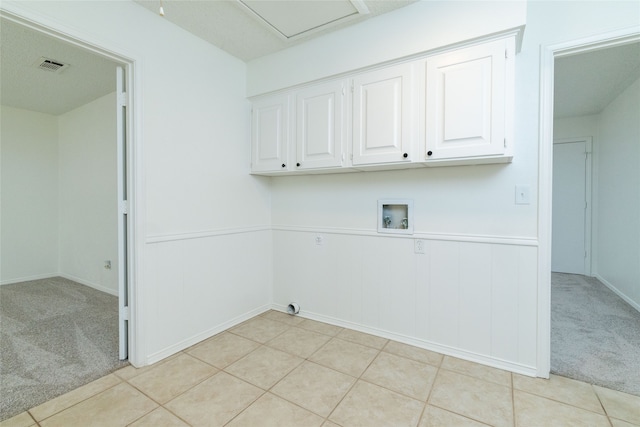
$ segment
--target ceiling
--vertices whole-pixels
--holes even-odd
[[[640,77],[640,42],[556,59],[555,63],[554,96],[554,118],[560,118],[596,114],[600,112],[632,83]]]
[[[76,108],[115,90],[115,70],[116,64],[97,55],[3,19],[0,23],[0,38],[2,45],[0,52],[0,104],[8,106],[57,115]],[[289,17],[275,9],[277,18],[259,8],[255,3],[280,3],[266,0],[243,0],[268,18],[286,34],[281,34],[257,17],[255,11],[249,11],[236,0],[197,1],[191,0],[163,0],[164,18],[157,15],[160,1],[134,0],[160,19],[167,19],[232,54],[247,59],[268,54],[367,18],[408,4],[412,1],[376,0],[357,3],[347,1],[347,7],[322,14],[322,19],[333,19],[341,13],[349,15],[330,28],[324,27],[318,28],[314,17],[301,20]],[[598,113],[634,81],[640,77],[640,43],[636,43],[557,59],[555,69],[555,114],[557,118]],[[36,63],[42,57],[69,64],[60,74],[37,69]],[[370,9],[369,15],[361,16],[350,8],[353,4]],[[326,1],[297,1],[315,7],[320,3],[331,3]],[[299,32],[306,27],[312,27],[307,31]],[[317,9],[310,8],[304,14]]]
[[[412,3],[417,0],[229,0],[161,0],[133,0],[159,17],[159,8],[162,3],[165,19],[237,57],[246,61],[270,54],[318,36],[394,10]]]

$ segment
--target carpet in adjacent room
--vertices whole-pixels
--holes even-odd
[[[572,274],[552,273],[551,298],[551,373],[640,396],[640,313],[630,305],[595,278]]]
[[[114,296],[60,277],[50,278],[0,286],[0,393],[0,421],[4,420],[101,377],[129,363],[118,360],[118,298]]]

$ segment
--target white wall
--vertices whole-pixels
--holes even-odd
[[[1,252],[0,283],[4,284],[57,275],[58,268],[58,122],[55,116],[2,106],[0,115],[1,123],[0,145],[1,168]]]
[[[133,85],[134,103],[131,107],[137,114],[134,131],[134,161],[136,165],[134,207],[135,266],[134,287],[132,364],[143,365],[161,359],[267,307],[270,302],[271,271],[270,198],[267,180],[249,176],[249,105],[246,99],[246,65],[131,1],[60,1],[40,2],[2,1],[2,8],[131,59],[134,63]]]
[[[59,271],[63,276],[115,295],[118,294],[117,200],[116,113],[116,97],[114,92],[58,117],[59,130]],[[107,271],[104,267],[104,260],[112,261],[112,269]]]
[[[274,228],[274,303],[282,307],[295,299],[307,315],[404,340],[422,346],[522,372],[544,374],[536,369],[542,363],[538,351],[537,206],[539,111],[540,45],[556,43],[638,24],[637,2],[508,2],[421,2],[355,26],[249,63],[249,93],[253,95],[369,65],[521,25],[526,20],[522,50],[516,57],[515,153],[512,164],[334,175],[272,178],[272,212]],[[414,255],[411,239],[376,235],[376,200],[380,198],[413,198],[415,236],[427,240],[427,254]],[[531,205],[514,205],[515,185],[531,186]],[[319,248],[313,243],[315,234],[325,235],[325,245]]]
[[[598,252],[597,277],[615,290],[624,298],[640,310],[640,120],[640,80],[637,80],[601,112],[599,137],[602,142],[598,164],[599,168],[598,192],[599,196],[597,229],[598,237]]]

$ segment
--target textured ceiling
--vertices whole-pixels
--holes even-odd
[[[322,34],[339,29],[410,4],[417,0],[360,0],[370,12],[365,15],[357,15],[351,19],[336,22],[301,35],[288,39],[275,31],[237,0],[162,0],[165,15],[161,18],[171,22],[241,59],[247,61],[281,50]],[[266,6],[271,5],[280,10],[291,10],[287,14],[281,13],[281,21],[288,21],[294,24],[310,15],[322,15],[323,10],[335,0],[260,0],[246,3],[260,3]],[[158,16],[160,0],[133,0]],[[304,4],[304,9],[299,4]]]
[[[555,63],[554,100],[554,116],[558,118],[598,114],[630,85],[640,77],[640,42],[556,59]]]
[[[94,100],[115,90],[116,64],[101,57],[5,19],[0,19],[0,104],[8,106],[56,115],[64,113]],[[41,56],[68,64],[68,68],[59,73],[44,71],[36,67],[36,63]]]
[[[0,104],[57,115],[76,108],[115,90],[115,64],[99,56],[1,18],[0,23]],[[563,117],[597,114],[634,81],[640,77],[640,43],[556,59],[555,68],[555,117]],[[157,19],[180,19],[185,30],[201,37],[203,32],[215,38],[208,41],[221,48],[247,58],[282,49],[328,31],[326,30],[292,41],[280,36],[232,1],[163,1],[166,15]],[[70,64],[69,68],[59,74],[39,70],[34,64],[41,56]],[[365,2],[374,14],[380,4],[406,5],[408,1],[379,0]],[[140,1],[156,16],[159,1]],[[216,37],[212,35],[211,27],[216,27]],[[355,20],[341,25],[349,25],[359,21]]]

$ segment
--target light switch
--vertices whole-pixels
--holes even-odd
[[[523,205],[527,205],[530,204],[530,186],[525,186],[519,185],[515,187],[515,204]]]

